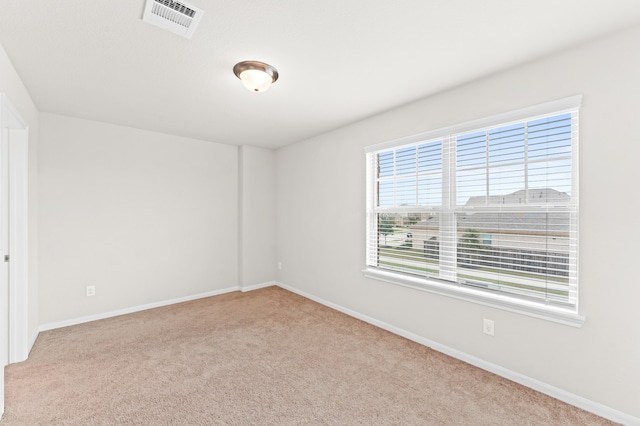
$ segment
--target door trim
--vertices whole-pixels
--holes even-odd
[[[9,347],[8,356],[8,363],[20,362],[27,359],[29,351],[28,322],[29,295],[28,280],[28,152],[29,128],[27,123],[13,106],[5,94],[0,92],[0,109],[1,113],[0,122],[1,128],[9,128],[9,196],[10,202],[9,219],[10,223],[9,236],[10,275],[8,284],[9,296],[8,301],[9,323],[7,341]]]

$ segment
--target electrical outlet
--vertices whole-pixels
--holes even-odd
[[[91,285],[86,287],[86,296],[88,297],[95,296],[95,285]]]
[[[278,270],[282,270],[282,262],[278,262],[277,266],[278,268]]]
[[[485,319],[483,321],[483,331],[484,333],[489,335],[494,336],[495,329],[493,320]]]

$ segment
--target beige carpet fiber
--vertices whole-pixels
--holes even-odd
[[[237,292],[41,333],[27,361],[6,367],[6,411],[1,425],[412,425],[602,425],[611,423],[591,414],[397,336],[276,287],[244,293]]]

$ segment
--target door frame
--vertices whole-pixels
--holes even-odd
[[[27,123],[14,107],[4,93],[0,93],[0,128],[4,131],[0,137],[9,136],[9,228],[9,239],[10,273],[6,291],[2,289],[5,299],[2,308],[8,310],[8,335],[1,340],[8,344],[8,358],[5,363],[14,363],[26,360],[29,352],[28,323],[29,292],[28,283],[28,150],[29,128]],[[7,326],[1,328],[3,334],[7,333]],[[7,353],[5,347],[2,352]],[[3,130],[8,128],[8,133]]]

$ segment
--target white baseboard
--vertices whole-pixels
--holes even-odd
[[[239,289],[243,292],[246,292],[277,285],[278,284],[274,281],[269,281],[271,282],[267,282],[248,286],[243,286]]]
[[[142,305],[129,308],[92,315],[56,322],[41,324],[38,329],[38,332],[40,332],[65,327],[108,318],[155,308],[204,298],[241,290],[239,286],[236,286],[210,292],[202,293],[190,296]]]
[[[244,287],[236,286],[220,290],[179,298],[93,315],[41,325],[30,340],[29,352],[33,346],[40,332],[117,316],[188,301],[219,295],[236,291],[246,292],[276,285],[291,292],[388,331],[490,372],[595,414],[615,422],[625,425],[640,425],[640,418],[632,416],[599,403],[595,402],[532,378],[441,344],[408,331],[317,297],[313,295],[281,283],[273,281]]]
[[[30,342],[29,352],[35,343],[39,332],[46,331],[69,326],[113,317],[155,308],[219,295],[237,291],[246,292],[277,285],[276,281],[272,281],[254,285],[241,287],[239,286],[230,287],[225,289],[178,298],[133,307],[129,308],[76,318],[57,322],[48,323],[40,325],[37,331]]]
[[[413,341],[497,375],[545,394],[564,402],[620,424],[627,425],[640,425],[640,418],[625,413],[540,381],[481,359],[458,350],[454,349],[400,328],[325,300],[279,282],[275,284],[282,288],[348,315]]]

